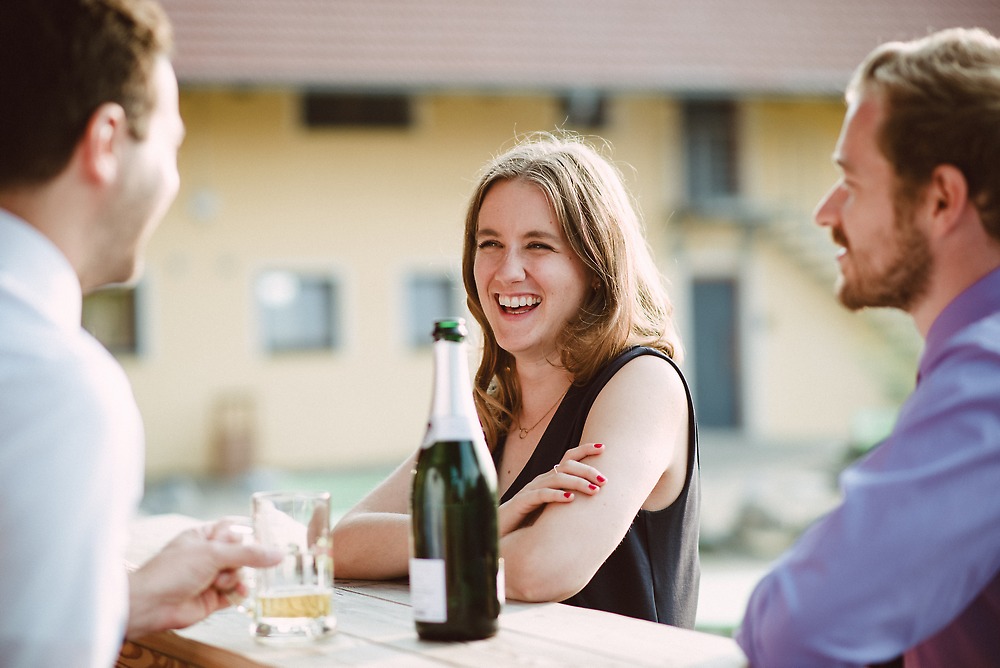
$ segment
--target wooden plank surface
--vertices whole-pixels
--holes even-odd
[[[215,666],[259,668],[263,666],[310,668],[325,666],[460,666],[486,668],[498,665],[540,667],[574,665],[733,668],[747,666],[745,657],[731,639],[555,603],[535,604],[508,602],[501,613],[500,630],[494,638],[471,642],[426,642],[416,636],[409,600],[409,588],[405,581],[337,581],[333,604],[338,628],[328,639],[285,645],[261,644],[249,634],[250,617],[233,609],[224,610],[187,629],[126,642],[118,665],[122,668]],[[129,560],[139,565],[164,543],[193,522],[188,518],[167,516],[144,519],[136,524]]]
[[[252,668],[267,667],[246,657],[214,646],[204,644],[179,636],[175,633],[169,631],[149,635],[137,640],[125,640],[116,663],[116,668],[186,668],[208,666],[227,666]]]

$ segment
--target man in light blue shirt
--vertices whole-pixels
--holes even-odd
[[[841,476],[843,504],[810,528],[755,589],[736,639],[754,665],[807,667],[882,664],[913,666],[1000,666],[1000,41],[983,31],[954,29],[908,43],[891,43],[876,49],[858,69],[847,91],[848,112],[833,156],[843,174],[814,214],[840,247],[838,297],[847,308],[892,307],[909,312],[926,343],[919,366],[916,389],[901,410],[894,431],[882,444]]]
[[[188,625],[229,604],[227,595],[240,588],[238,568],[273,565],[281,557],[258,546],[241,545],[224,522],[185,531],[139,569],[127,574],[124,560],[129,524],[142,492],[143,434],[141,419],[126,376],[114,359],[80,325],[82,294],[109,283],[128,281],[137,273],[145,243],[179,188],[176,157],[184,132],[178,109],[178,84],[169,60],[170,28],[162,9],[151,0],[3,0],[0,4],[0,310],[0,603],[0,664],[6,668],[57,666],[104,667],[112,665],[124,638]]]

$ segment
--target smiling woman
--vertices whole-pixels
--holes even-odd
[[[608,160],[578,138],[533,134],[487,165],[470,200],[465,227],[463,274],[469,308],[484,332],[484,347],[474,386],[477,409],[498,471],[500,547],[505,562],[507,597],[529,601],[558,601],[681,626],[693,626],[698,588],[698,457],[694,412],[687,386],[677,365],[680,347],[671,316],[671,307],[619,173]],[[413,456],[345,515],[334,531],[338,577],[396,578],[407,573],[408,498]]]
[[[581,309],[588,292],[589,271],[567,240],[543,191],[526,180],[506,180],[496,184],[484,199],[476,235],[474,271],[478,300],[499,347],[512,355],[519,354],[523,363],[559,359],[558,340],[562,331]]]

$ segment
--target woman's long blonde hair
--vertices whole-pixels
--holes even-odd
[[[483,355],[473,383],[476,403],[490,449],[495,448],[521,406],[521,391],[516,378],[514,357],[499,347],[482,307],[474,276],[479,213],[484,199],[492,186],[500,181],[519,180],[536,185],[545,195],[568,242],[593,277],[595,287],[574,318],[567,325],[559,343],[562,365],[571,373],[576,384],[586,383],[597,371],[628,347],[642,345],[658,348],[677,361],[681,355],[680,341],[672,322],[672,308],[643,233],[641,223],[618,170],[578,136],[540,133],[531,135],[486,165],[472,196],[466,216],[462,271],[468,306],[483,330]]]

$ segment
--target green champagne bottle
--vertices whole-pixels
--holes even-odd
[[[496,471],[474,406],[465,345],[466,329],[464,319],[437,320],[434,331],[434,387],[430,419],[414,473],[411,497],[412,534],[409,569],[411,596],[417,633],[423,640],[470,640],[490,637],[496,633],[503,594],[503,585],[498,540]]]

